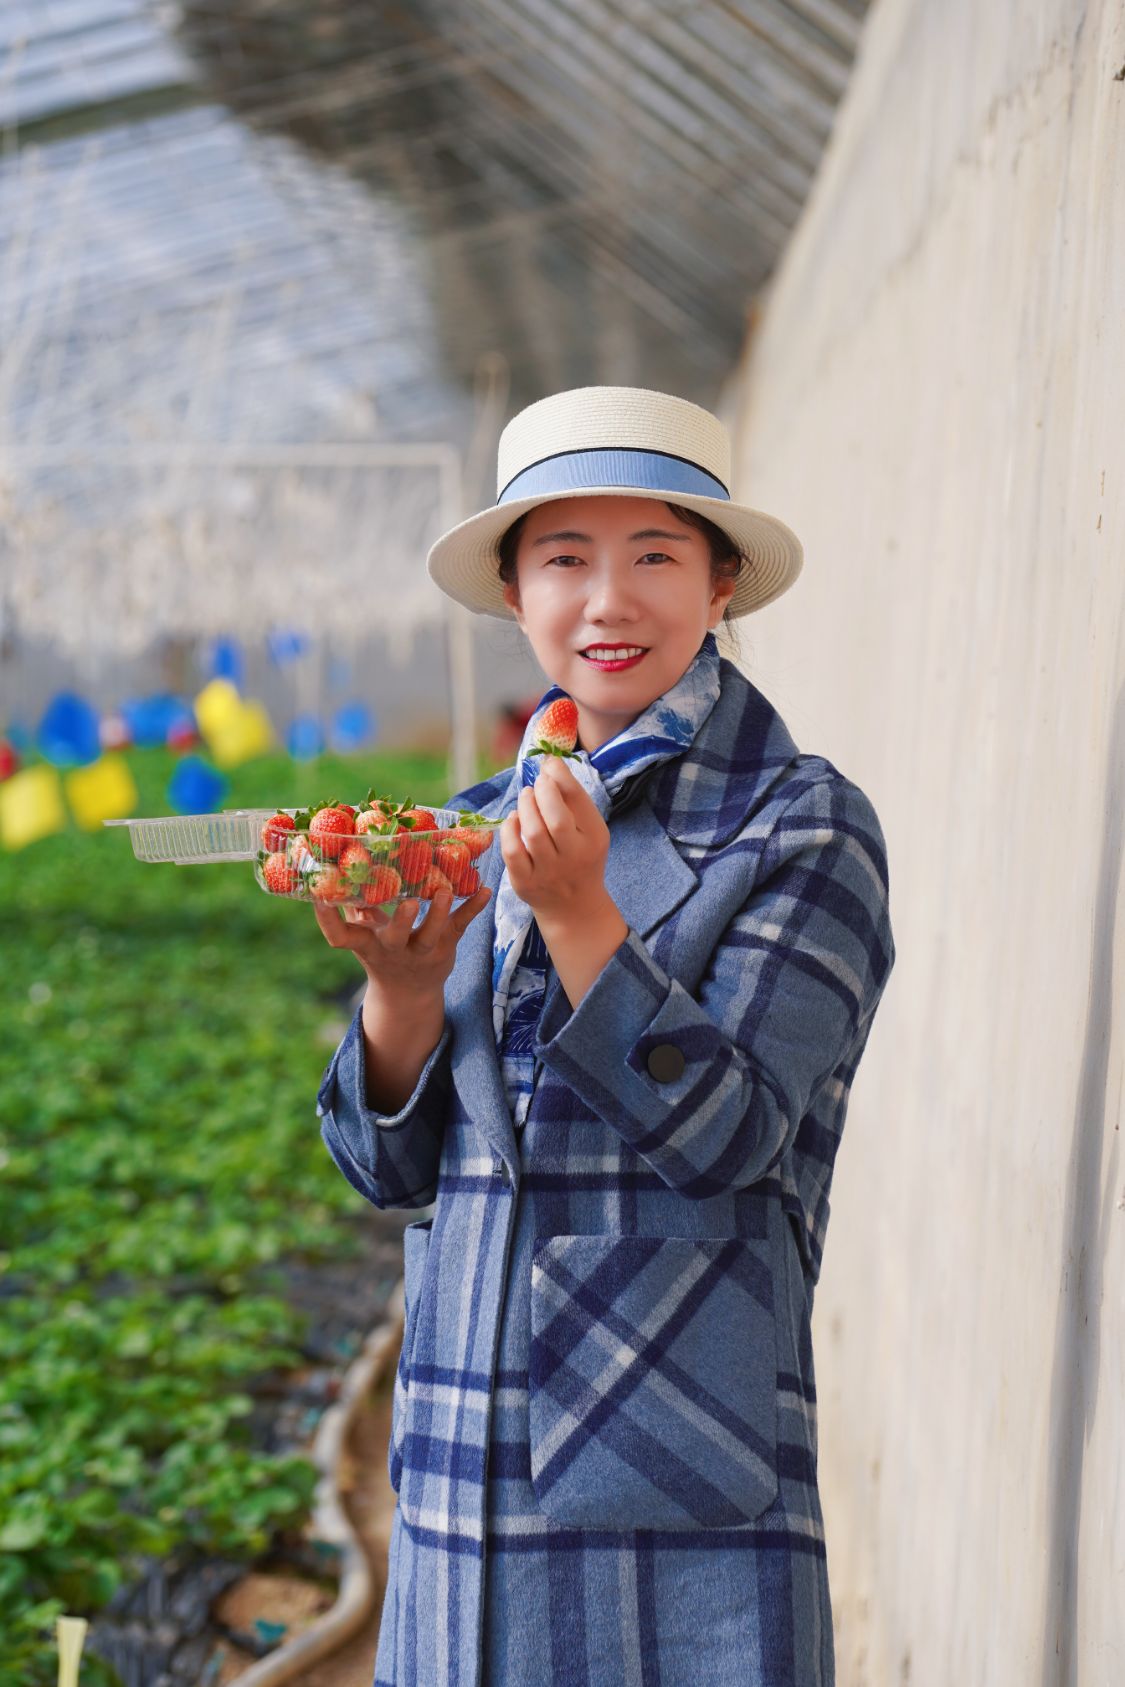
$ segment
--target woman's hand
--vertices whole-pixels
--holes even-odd
[[[412,997],[431,1000],[442,995],[444,984],[454,966],[457,944],[471,920],[485,907],[492,892],[484,884],[451,913],[452,891],[443,887],[434,894],[426,917],[416,929],[412,928],[420,899],[408,898],[389,916],[377,907],[364,908],[348,907],[342,922],[338,906],[314,903],[318,924],[331,947],[352,949],[367,975],[370,990],[397,1001]]]
[[[574,777],[562,758],[544,755],[534,786],[521,788],[516,809],[499,827],[499,842],[512,887],[533,912],[541,927],[586,917],[605,906],[607,894],[604,879],[610,841],[609,828],[592,798]]]

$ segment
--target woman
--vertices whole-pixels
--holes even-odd
[[[528,724],[517,765],[456,796],[449,806],[505,817],[476,893],[455,910],[439,895],[415,928],[416,903],[351,926],[317,910],[328,941],[354,949],[369,978],[364,1004],[328,1067],[318,1098],[324,1141],[342,1171],[376,1207],[435,1207],[404,1232],[405,1330],[395,1392],[388,1470],[398,1495],[375,1672],[376,1687],[622,1687],[830,1687],[834,1677],[830,1598],[816,1471],[817,1431],[810,1319],[828,1212],[828,1186],[854,1074],[894,960],[884,836],[867,796],[823,757],[801,753],[767,698],[717,651],[714,628],[787,590],[801,568],[801,547],[785,525],[730,501],[728,438],[714,416],[668,394],[590,387],[544,399],[515,418],[501,436],[498,503],[438,540],[427,565],[441,588],[479,613],[515,617],[552,684]],[[574,757],[539,752],[539,728],[561,697],[578,706]],[[640,654],[623,663],[604,660],[620,645]]]

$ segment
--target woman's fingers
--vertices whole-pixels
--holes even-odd
[[[340,919],[340,910],[338,906],[314,901],[313,906],[316,919],[324,936],[332,947],[343,948],[355,948],[353,935]]]
[[[369,929],[377,929],[388,923],[390,917],[378,906],[343,904],[341,910],[346,922]]]
[[[517,807],[520,823],[520,830],[524,845],[533,860],[556,852],[557,848],[544,814],[540,810],[535,788],[525,787],[520,791],[517,801]]]
[[[450,924],[459,940],[470,922],[486,905],[491,896],[491,890],[489,886],[482,885],[469,897],[465,900],[450,918]]]
[[[341,905],[313,903],[318,923],[332,947],[348,948],[360,954],[369,953],[371,944],[377,939],[382,942],[390,935],[390,948],[398,947],[409,935],[412,914],[403,912],[407,905],[402,903],[390,917],[378,906]]]
[[[390,918],[386,927],[381,930],[379,936],[381,941],[387,949],[398,952],[405,948],[411,937],[414,921],[420,905],[420,898],[410,896],[398,904]]]
[[[425,958],[438,950],[448,929],[458,941],[469,923],[487,903],[491,895],[490,887],[482,885],[452,912],[453,891],[448,888],[439,888],[432,899],[426,915],[419,925],[414,924],[420,902],[418,897],[406,898],[389,916],[379,907],[339,906],[313,903],[318,923],[331,947],[351,949],[362,960],[376,958],[380,952],[398,956],[408,950]]]
[[[452,900],[452,890],[442,885],[435,892],[431,899],[428,912],[422,923],[412,935],[412,946],[424,953],[428,953],[435,949],[441,939]]]
[[[577,829],[574,810],[569,799],[569,791],[581,789],[570,775],[568,783],[564,783],[564,778],[545,770],[536,781],[534,789],[539,810],[552,841],[557,849],[565,844],[567,836],[573,836]]]
[[[522,818],[518,809],[504,819],[500,828],[500,843],[502,855],[510,872],[514,861],[518,872],[521,864],[530,864],[530,856],[524,841]]]

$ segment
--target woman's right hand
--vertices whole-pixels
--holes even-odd
[[[427,915],[415,930],[413,923],[420,905],[417,897],[405,899],[389,917],[382,909],[314,903],[316,918],[330,947],[352,949],[365,971],[370,987],[393,998],[440,996],[454,965],[457,944],[471,920],[485,907],[491,894],[490,887],[481,886],[452,912],[452,891],[442,887],[433,896]]]

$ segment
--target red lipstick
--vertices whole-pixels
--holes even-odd
[[[584,652],[580,652],[583,658],[590,665],[603,672],[611,672],[622,671],[637,665],[648,651],[643,649],[640,655],[609,661],[601,661],[593,659]],[[630,648],[628,644],[612,644],[594,645],[589,648],[612,650],[617,649],[626,650]]]

